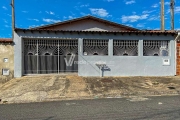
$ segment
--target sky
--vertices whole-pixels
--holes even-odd
[[[156,30],[160,29],[160,0],[15,0],[15,28],[30,28],[50,24],[76,18],[82,17],[87,15],[91,15],[100,18],[118,23],[143,30],[147,29]],[[11,13],[11,5],[10,7],[11,0],[0,0],[0,38],[11,38],[12,34]],[[170,30],[170,0],[165,0],[165,29]],[[180,29],[180,0],[175,0],[175,29],[178,30]]]

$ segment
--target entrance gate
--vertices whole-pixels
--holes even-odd
[[[24,39],[24,74],[56,74],[64,72],[77,72],[78,70],[78,45],[78,40],[63,40],[41,39]]]

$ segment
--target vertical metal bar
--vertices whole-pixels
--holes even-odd
[[[37,41],[37,75],[38,73],[38,68],[39,70],[38,65],[38,61],[39,63],[38,56],[38,39]]]
[[[99,73],[101,78],[101,64],[100,66],[100,72]]]
[[[59,40],[57,40],[58,42],[58,75],[59,73]]]
[[[25,72],[25,68],[24,65],[25,67],[24,62],[24,56],[25,58],[24,50],[24,46],[25,42],[24,44],[24,39],[22,39],[22,69],[23,67],[22,71],[24,71],[22,73],[24,76]]]

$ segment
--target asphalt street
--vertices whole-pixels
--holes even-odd
[[[0,120],[96,120],[94,119],[101,120],[180,120],[180,96],[163,96],[159,97],[147,97],[143,98],[139,97],[127,98],[109,98],[103,99],[81,100],[63,101],[55,102],[51,102],[20,104],[4,104],[0,105]]]

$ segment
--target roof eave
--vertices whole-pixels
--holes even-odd
[[[26,32],[24,31],[45,31],[60,32],[72,32],[87,33],[92,33],[90,32],[95,33],[95,32],[100,33],[139,33],[146,34],[144,33],[159,34],[179,34],[175,31],[149,31],[151,30],[143,31],[139,30],[135,31],[85,31],[71,30],[60,30],[46,29],[26,29],[16,28],[15,31],[19,31],[18,30]]]

